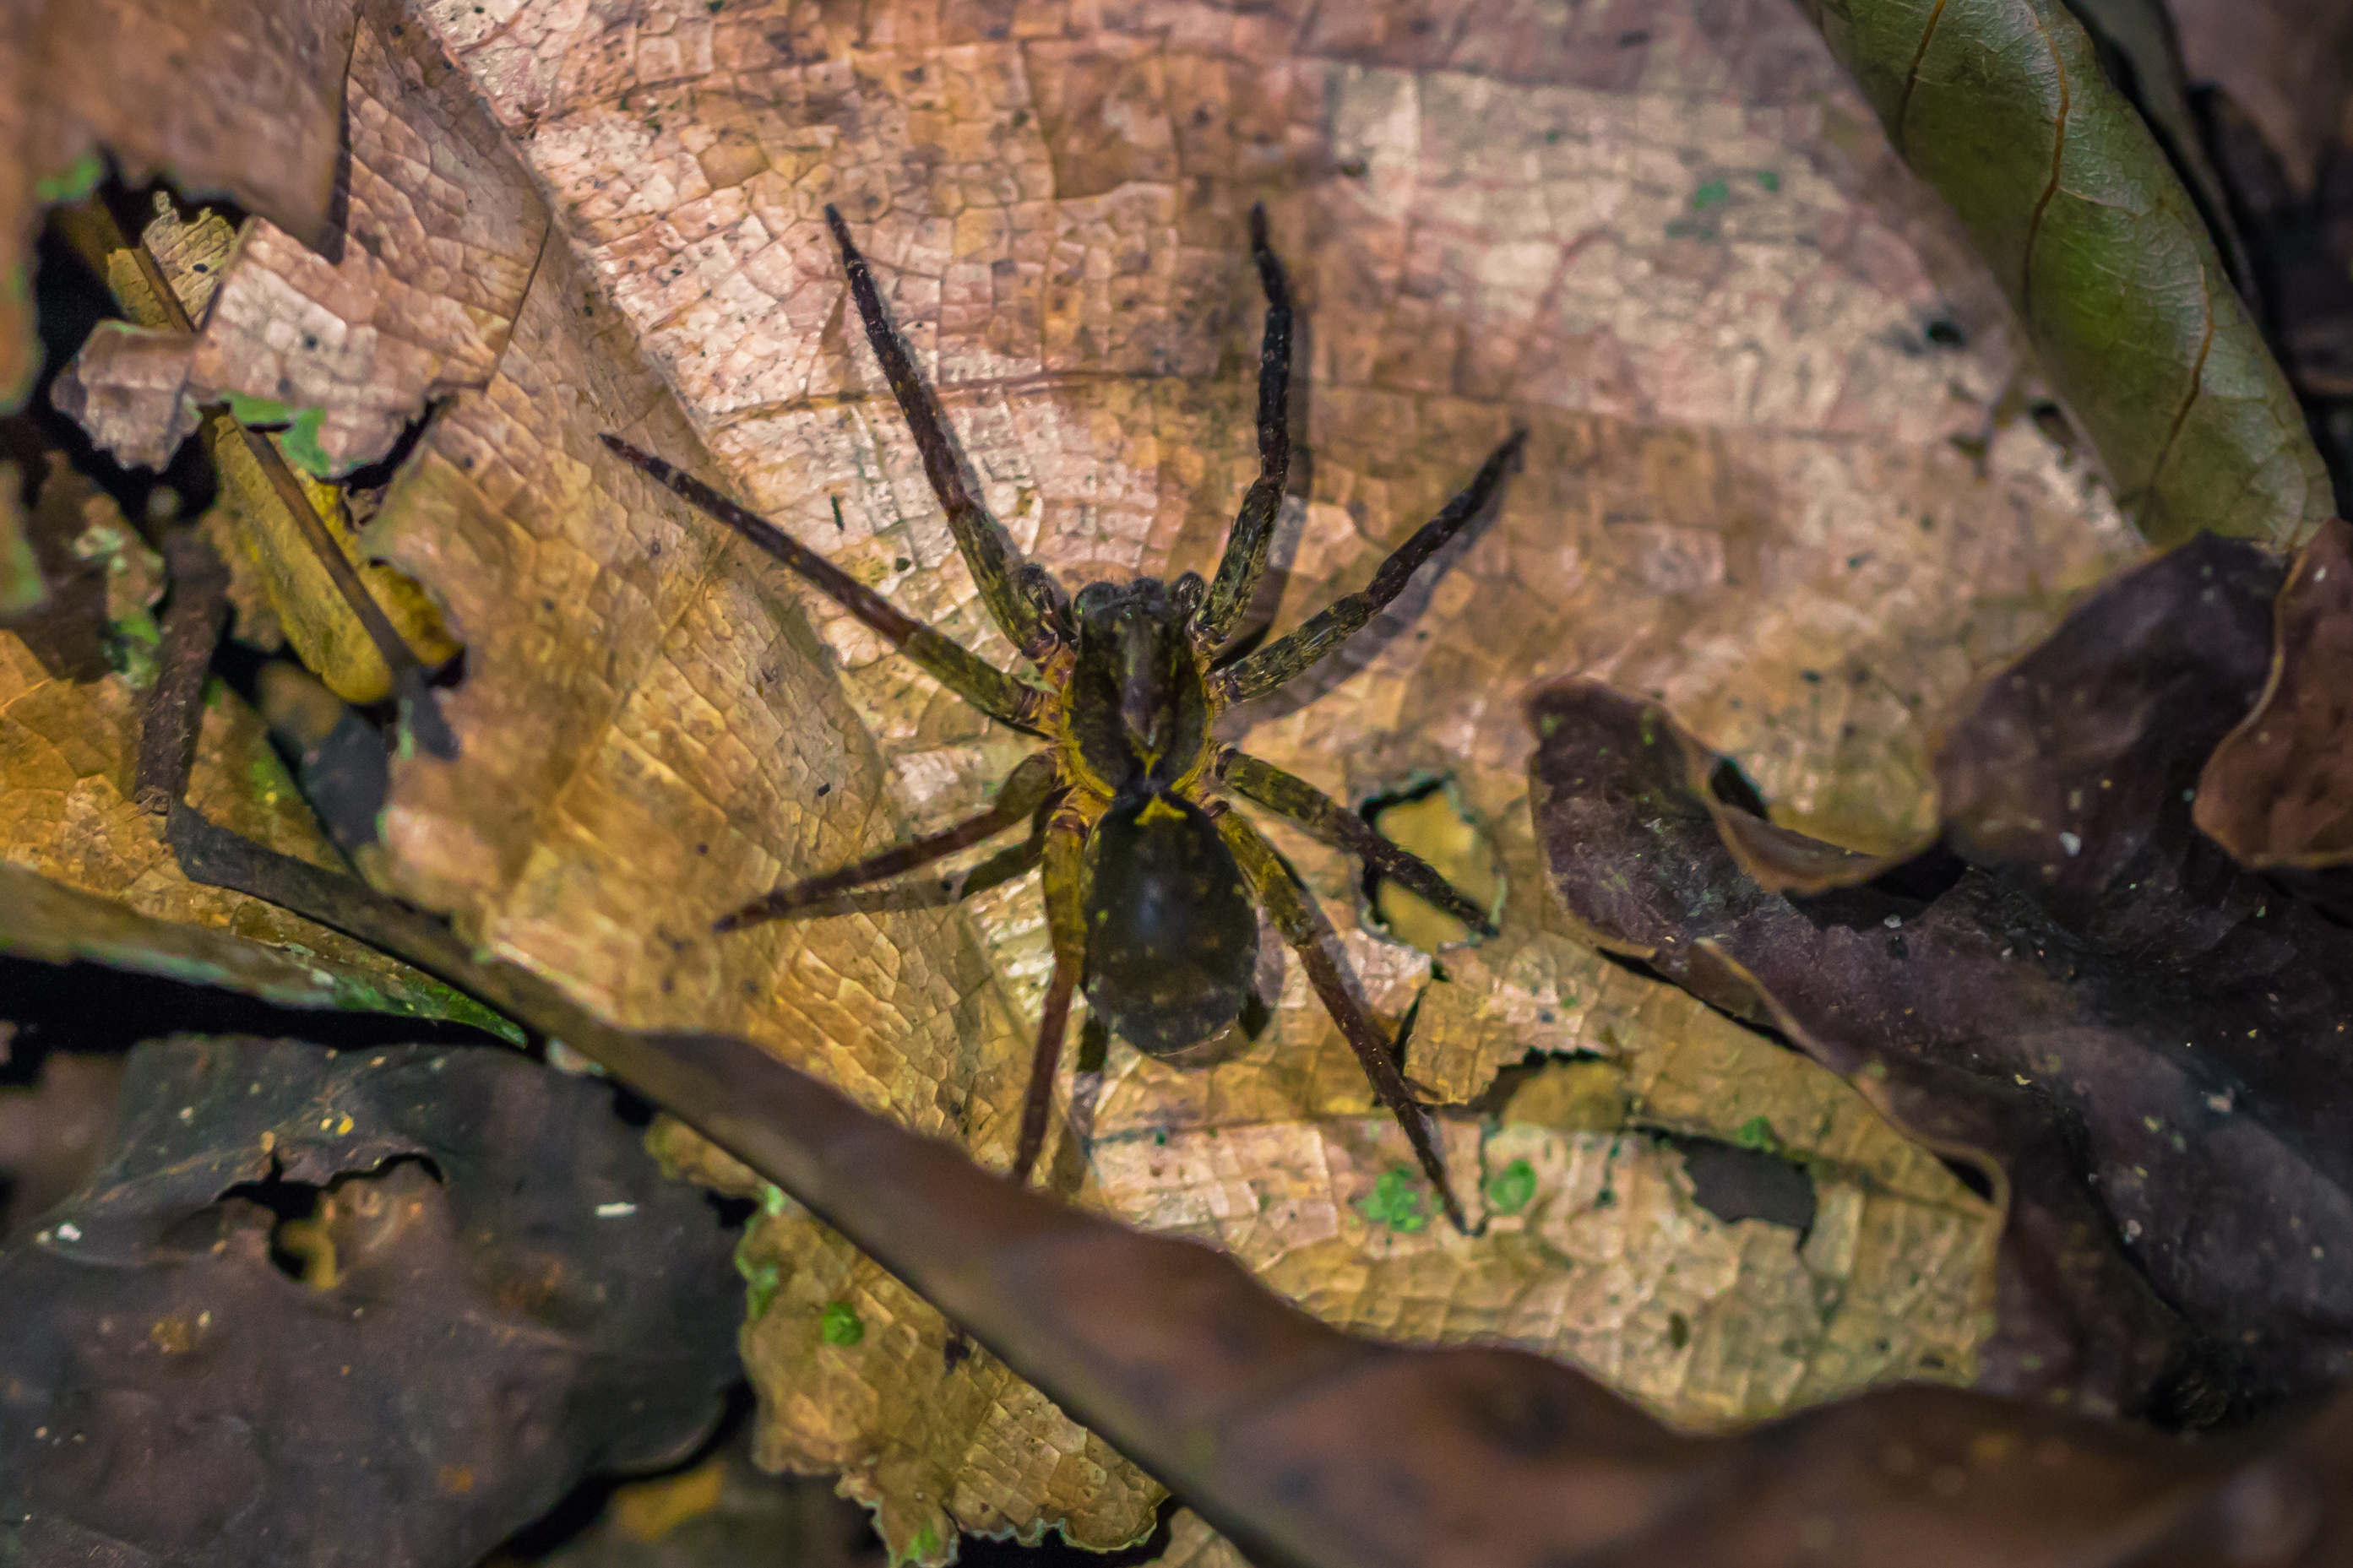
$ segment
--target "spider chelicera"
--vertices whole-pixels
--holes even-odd
[[[1286,278],[1269,245],[1262,206],[1250,213],[1251,250],[1267,300],[1259,380],[1260,474],[1243,499],[1215,576],[1089,584],[1072,598],[1043,566],[1016,563],[1002,528],[967,489],[937,405],[885,314],[871,273],[836,208],[825,208],[863,324],[989,616],[1038,672],[1034,682],[997,669],[697,479],[608,433],[611,450],[788,566],[980,711],[1048,743],[1012,770],[987,810],[959,825],[771,893],[716,922],[722,931],[768,920],[950,902],[1042,867],[1052,959],[1012,1177],[1025,1182],[1043,1145],[1052,1089],[1074,990],[1083,992],[1092,1015],[1141,1051],[1164,1058],[1200,1043],[1237,1019],[1251,993],[1259,938],[1253,897],[1293,950],[1458,1228],[1466,1225],[1420,1106],[1405,1083],[1384,1032],[1354,996],[1324,915],[1285,860],[1228,800],[1236,795],[1285,817],[1486,935],[1495,931],[1485,911],[1435,870],[1303,780],[1215,741],[1211,724],[1224,707],[1272,691],[1313,667],[1397,597],[1415,572],[1482,510],[1519,452],[1525,431],[1512,434],[1464,488],[1380,566],[1368,588],[1342,597],[1289,634],[1238,657],[1219,657],[1261,584],[1286,480],[1290,447],[1286,419],[1292,318]],[[1029,837],[956,879],[872,887],[1002,833],[1027,820]]]

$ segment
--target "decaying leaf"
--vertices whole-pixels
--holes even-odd
[[[184,403],[230,402],[243,418],[267,408],[294,427],[287,447],[301,467],[320,476],[342,474],[384,455],[428,403],[488,379],[545,238],[544,210],[518,180],[492,129],[473,113],[438,50],[420,48],[399,5],[364,6],[371,23],[355,33],[343,94],[350,133],[330,257],[265,218],[252,220],[229,247],[208,242],[190,249],[168,212],[149,233],[150,247],[186,304],[194,335],[156,341],[153,353],[176,352]],[[169,453],[162,427],[95,437],[132,461],[122,438]],[[78,371],[84,384],[121,381],[86,352]]]
[[[2353,859],[2353,526],[2332,520],[2300,554],[2275,606],[2270,673],[2259,702],[2214,751],[2200,777],[2194,815],[2197,825],[2245,865],[2314,880]]]
[[[185,333],[142,328],[111,321],[100,322],[54,386],[53,399],[59,409],[79,423],[95,444],[124,464],[159,469],[166,466],[184,440],[195,432],[199,420],[197,399],[188,393],[188,363],[195,342]]]
[[[0,35],[0,125],[9,153],[0,165],[0,408],[14,410],[30,392],[39,365],[28,278],[41,207],[85,196],[105,174],[104,150],[135,184],[166,174],[187,192],[227,194],[307,243],[323,243],[330,232],[352,32],[351,0],[292,0],[262,7],[240,0],[39,0],[12,10]]]
[[[600,1086],[494,1048],[395,1047],[339,1054],[305,1044],[233,1038],[177,1038],[132,1052],[113,1158],[30,1239],[0,1254],[0,1301],[16,1330],[1,1353],[9,1418],[0,1425],[0,1548],[19,1558],[236,1564],[364,1551],[372,1563],[417,1565],[472,1561],[595,1467],[659,1466],[689,1453],[714,1422],[734,1372],[725,1328],[735,1311],[724,1232],[701,1195],[661,1179]],[[272,1211],[301,1195],[317,1205],[308,1215]]]
[[[1739,869],[1699,795],[1715,763],[1652,706],[1589,686],[1560,688],[1538,699],[1540,815],[1562,898],[1600,940],[1632,952],[1704,995],[1778,1023],[1827,1065],[1865,1084],[1899,1122],[1935,1141],[1978,1147],[2002,1162],[2011,1189],[2003,1331],[1989,1352],[2009,1387],[2047,1378],[2130,1405],[2149,1397],[2161,1373],[2190,1414],[2302,1392],[2342,1373],[2351,1344],[2339,1311],[2353,1208],[2333,1133],[2348,1095],[2340,1072],[2353,956],[2345,931],[2234,866],[2190,825],[2199,769],[2261,689],[2278,564],[2260,551],[2208,539],[2126,574],[2085,600],[2045,643],[1985,685],[1948,728],[1939,752],[1950,857],[1915,862],[1863,886],[1807,898],[1768,894]],[[2001,1343],[2014,1330],[2033,1341],[2063,1325],[2075,1354],[2033,1367]],[[2127,1254],[2170,1309],[2153,1311],[2113,1247]]]
[[[127,526],[111,500],[57,463],[27,520],[31,545],[51,594],[44,608],[0,631],[0,860],[164,922],[224,931],[302,952],[308,969],[332,975],[336,995],[376,1010],[447,1017],[453,1007],[473,1010],[438,984],[341,935],[258,900],[193,884],[180,872],[157,820],[138,808],[134,784],[143,692],[152,682],[159,632],[151,607],[165,589],[161,563]],[[206,687],[191,797],[216,821],[284,851],[333,865],[336,852],[320,830],[248,705],[216,681]]]
[[[2199,213],[2133,106],[2106,81],[2086,34],[2061,0],[1993,0],[1955,6],[1933,0],[1876,4],[1806,0],[1832,50],[1852,71],[1908,163],[1951,202],[2021,319],[2047,374],[2093,440],[2125,506],[2151,542],[2170,545],[2203,529],[2292,543],[2335,510],[2328,479],[2291,390],[2221,262]]]

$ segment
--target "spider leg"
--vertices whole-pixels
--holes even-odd
[[[1040,752],[1022,761],[1006,779],[990,808],[945,830],[892,847],[840,869],[773,891],[717,921],[713,931],[725,932],[766,921],[818,911],[810,907],[828,901],[832,896],[911,870],[997,835],[1031,815],[1052,791],[1058,777],[1051,752]]]
[[[1261,469],[1240,505],[1205,605],[1194,621],[1195,636],[1203,645],[1213,647],[1225,641],[1254,597],[1266,564],[1287,476],[1290,446],[1287,416],[1292,331],[1292,310],[1285,274],[1269,245],[1264,208],[1262,203],[1252,207],[1250,223],[1253,255],[1267,301],[1260,363],[1258,429]]]
[[[1229,749],[1219,755],[1219,774],[1238,794],[1293,821],[1320,839],[1354,856],[1380,876],[1394,880],[1481,934],[1495,936],[1497,929],[1482,907],[1454,888],[1430,864],[1381,835],[1360,816],[1288,771]]]
[[[770,521],[744,508],[701,481],[608,432],[599,437],[614,453],[767,553],[872,628],[947,688],[987,716],[1029,733],[1037,733],[1035,716],[1045,701],[1043,693],[997,668],[939,632],[901,612],[880,595],[789,537]]]
[[[1071,1003],[1084,960],[1086,938],[1082,895],[1085,822],[1076,810],[1067,805],[1057,810],[1047,835],[1043,889],[1055,963],[1043,1006],[1025,1099],[1018,1147],[1010,1179],[1018,1185],[1025,1185],[1043,1147],[1060,1052],[1067,1028]]]
[[[973,866],[964,875],[859,887],[818,897],[778,918],[796,919],[821,918],[857,913],[896,913],[952,906],[976,895],[1028,875],[1042,861],[1048,810],[1058,799],[1051,795],[1032,816],[1032,833],[1021,842],[1008,847]]]
[[[1472,1233],[1431,1138],[1424,1108],[1412,1097],[1379,1029],[1351,994],[1332,948],[1334,931],[1322,911],[1265,838],[1237,812],[1212,805],[1219,830],[1270,916],[1300,959],[1317,994],[1353,1047],[1379,1100],[1394,1114],[1452,1224],[1465,1235]]]
[[[1040,663],[1060,641],[1040,616],[1037,604],[1016,585],[1008,542],[997,522],[966,489],[934,395],[923,384],[904,346],[884,311],[870,269],[836,207],[828,204],[825,218],[840,251],[866,336],[915,440],[929,480],[991,617],[1026,658]]]
[[[1413,574],[1482,509],[1525,442],[1526,431],[1516,431],[1488,458],[1470,484],[1381,564],[1368,588],[1342,597],[1293,631],[1211,677],[1212,689],[1222,703],[1237,702],[1271,691],[1309,668],[1367,623],[1402,592]]]

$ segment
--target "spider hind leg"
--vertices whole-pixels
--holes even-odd
[[[1397,1120],[1451,1224],[1463,1235],[1473,1235],[1434,1142],[1426,1109],[1415,1100],[1390,1052],[1390,1044],[1351,992],[1331,946],[1334,934],[1327,920],[1265,838],[1237,813],[1225,809],[1215,821],[1267,911],[1299,958],[1318,996],[1352,1047],[1377,1097]]]

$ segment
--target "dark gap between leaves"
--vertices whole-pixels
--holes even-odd
[[[1103,1553],[1071,1545],[1059,1532],[1050,1532],[1038,1546],[1023,1546],[1018,1541],[965,1534],[959,1539],[957,1568],[1138,1568],[1155,1561],[1166,1552],[1172,1540],[1174,1514],[1181,1505],[1172,1497],[1162,1501],[1154,1531],[1135,1545]]]
[[[52,1052],[119,1053],[143,1040],[176,1035],[239,1035],[298,1039],[343,1051],[408,1044],[513,1047],[477,1026],[445,1020],[331,1008],[292,1008],[215,988],[85,963],[62,965],[0,955],[0,1014],[17,1026],[5,1062],[0,1062],[0,1086],[25,1086],[37,1080],[42,1061]]]

